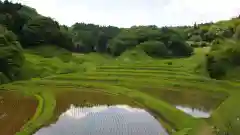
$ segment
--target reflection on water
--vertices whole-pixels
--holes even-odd
[[[194,117],[199,118],[206,118],[210,117],[212,110],[216,109],[221,103],[221,102],[225,100],[228,96],[226,93],[220,92],[215,92],[199,90],[164,90],[152,89],[148,88],[150,89],[142,90],[142,91],[147,93],[171,104],[177,108],[178,109]]]
[[[57,122],[53,124],[48,127],[40,129],[35,135],[167,135],[167,133],[157,120],[147,112],[145,110],[136,108],[132,108],[126,105],[106,106],[85,107],[81,108],[72,105],[65,113],[61,114]]]
[[[176,106],[176,108],[192,116],[196,118],[209,118],[211,115],[211,111],[205,111],[200,109],[187,107],[188,106],[182,106],[178,105],[180,106]]]

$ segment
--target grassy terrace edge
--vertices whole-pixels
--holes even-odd
[[[40,90],[36,90],[36,87],[35,88],[31,87],[27,88],[30,89],[35,89],[34,91],[32,91],[26,90],[26,87],[12,85],[6,84],[8,85],[3,85],[3,89],[8,90],[19,92],[19,90],[22,94],[33,97],[38,101],[38,104],[35,113],[29,121],[25,124],[23,126],[20,131],[15,134],[18,135],[32,135],[37,130],[43,126],[50,120],[53,115],[53,112],[55,108],[55,100],[53,94],[50,92],[43,91],[43,92]]]
[[[89,88],[95,88],[105,90],[102,92],[105,92],[113,94],[121,94],[128,93],[128,96],[132,98],[137,102],[145,106],[147,110],[152,111],[160,120],[162,116],[163,117],[167,120],[171,120],[167,122],[175,123],[174,124],[170,126],[173,126],[178,129],[185,128],[188,124],[188,127],[196,122],[196,119],[193,118],[180,111],[169,105],[164,102],[155,99],[143,93],[125,88],[116,86],[105,85],[97,84],[92,84],[88,84],[83,86],[83,85],[79,86],[79,89],[84,88],[82,87]],[[41,127],[45,125],[51,118],[54,115],[52,115],[55,108],[55,99],[53,95],[53,93],[48,91],[48,88],[43,91],[35,90],[35,92],[33,93],[27,93],[30,92],[26,90],[26,85],[24,88],[20,86],[16,85],[11,85],[7,87],[9,88],[7,89],[20,89],[24,91],[27,95],[31,96],[31,94],[37,98],[39,102],[37,109],[35,114],[30,121],[25,124],[20,132],[17,133],[17,135],[30,135],[32,134]],[[40,82],[36,81],[36,85],[33,85],[27,88],[28,89],[36,88],[36,86],[39,86],[39,82],[41,85],[41,80]],[[147,99],[148,103],[144,103],[138,102],[143,100],[145,100],[143,99]],[[182,122],[177,124],[173,121],[177,119]],[[169,115],[169,111],[170,112],[174,113],[171,115]],[[162,112],[165,112],[164,115],[162,115]],[[160,115],[161,113],[161,117],[159,117]]]
[[[157,66],[163,66],[163,70],[167,69],[167,67],[175,69],[175,67],[180,67],[180,70],[176,70],[177,77],[175,82],[173,76],[176,76],[167,71],[160,72],[150,79],[145,78],[135,79],[134,78],[142,75],[146,75],[146,77],[150,77],[152,73],[145,72],[144,69],[141,73],[140,71],[145,62],[139,62],[136,64],[132,63],[125,69],[132,71],[136,70],[140,67],[139,71],[130,73],[131,77],[125,77],[124,73],[117,73],[118,69],[114,67],[122,68],[126,63],[122,64],[121,61],[110,61],[104,65],[105,60],[100,64],[91,59],[92,54],[83,56],[75,56],[78,58],[84,58],[89,59],[86,64],[81,65],[91,66],[91,70],[83,71],[69,74],[55,75],[40,79],[34,79],[27,81],[21,81],[8,84],[2,85],[5,89],[18,91],[30,96],[35,97],[38,101],[38,106],[35,114],[30,121],[25,124],[22,129],[17,135],[30,135],[49,122],[53,115],[56,104],[54,92],[61,90],[62,87],[79,89],[100,90],[103,92],[114,94],[120,94],[125,95],[140,103],[160,116],[159,119],[163,118],[167,121],[171,128],[175,128],[178,131],[172,135],[182,135],[186,134],[191,135],[203,135],[202,131],[206,131],[205,135],[212,135],[212,126],[214,125],[227,131],[228,129],[225,124],[232,121],[236,123],[234,130],[230,133],[240,133],[237,126],[240,126],[235,121],[238,116],[240,116],[240,109],[233,107],[238,105],[237,101],[240,94],[239,90],[240,86],[238,82],[222,81],[213,80],[209,78],[196,74],[192,73],[193,68],[197,66],[195,61],[200,59],[204,53],[201,53],[200,49],[198,49],[196,55],[189,58],[164,60],[152,60],[148,66],[156,67]],[[170,88],[179,89],[179,91],[186,89],[192,89],[216,92],[220,91],[228,93],[229,97],[215,110],[214,110],[210,119],[196,119],[186,114],[167,103],[143,92],[139,91],[140,88],[144,88],[144,83],[155,88]],[[104,66],[113,67],[113,72],[105,73],[100,72],[97,70]],[[50,67],[53,62],[60,63],[55,59],[49,58],[45,64]],[[182,73],[182,71],[188,71],[189,77],[178,73]],[[38,56],[35,61],[42,61],[42,57]],[[64,66],[56,64],[57,68],[61,69]],[[166,65],[170,60],[174,65]],[[101,82],[101,80],[108,80],[105,82]],[[116,84],[113,80],[118,80]],[[157,80],[161,80],[160,84]],[[109,69],[103,69],[107,71]]]

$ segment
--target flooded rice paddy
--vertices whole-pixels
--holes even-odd
[[[98,135],[160,135],[167,135],[167,133],[158,121],[149,113],[143,109],[136,108],[141,106],[133,101],[133,100],[124,96],[118,95],[113,95],[100,92],[69,91],[69,92],[60,93],[56,95],[56,100],[55,119],[48,126],[44,127],[37,131],[34,135]]]
[[[19,132],[22,126],[29,121],[34,114],[38,103],[36,102],[38,101],[33,98],[24,96],[17,92],[5,91],[0,91],[0,135],[13,135],[17,132]]]
[[[72,90],[70,91],[64,91],[55,93],[56,107],[55,106],[54,116],[46,126],[41,128],[33,134],[36,135],[87,135],[160,135],[168,135],[167,131],[164,128],[149,112],[142,108],[146,107],[136,102],[132,99],[122,95],[115,95],[103,92],[99,90],[90,90],[92,91],[84,90],[83,91],[77,90]],[[220,105],[223,100],[228,96],[223,93],[214,93],[199,91],[193,91],[187,90],[183,91],[167,90],[161,90],[157,91],[151,89],[145,92],[171,104],[182,111],[197,118],[207,118],[211,116],[211,112]],[[6,91],[0,91],[0,135],[13,135],[20,130],[23,125],[34,115],[37,105],[37,101],[33,98],[24,96],[16,92]]]
[[[182,91],[174,90],[163,90],[149,89],[143,91],[154,96],[173,105],[174,106],[178,109],[194,117],[199,118],[209,118],[211,115],[212,111],[216,109],[228,96],[227,94],[218,92],[219,93],[214,92],[194,90],[180,90]]]
[[[188,106],[183,106],[177,105],[176,108],[192,116],[196,118],[209,118],[211,116],[211,112],[213,111],[210,110],[208,111],[195,108],[192,108]]]
[[[167,135],[167,133],[157,120],[147,112],[145,110],[137,108],[133,108],[127,105],[119,105],[109,106],[105,105],[89,107],[77,107],[72,104],[68,110],[62,113],[56,123],[52,124],[49,126],[41,129],[33,135]]]

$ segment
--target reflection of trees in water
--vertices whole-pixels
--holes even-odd
[[[59,116],[64,112],[68,110],[70,105],[72,104],[77,106],[80,107],[91,107],[96,105],[100,105],[107,104],[105,105],[120,104],[126,104],[132,106],[136,106],[135,102],[133,102],[133,100],[125,96],[119,95],[114,95],[107,93],[105,93],[100,90],[99,91],[101,92],[96,92],[93,90],[89,92],[89,90],[87,91],[81,91],[79,90],[75,91],[70,91],[56,94],[56,105],[55,112],[54,116],[51,121],[52,122],[56,121]]]
[[[194,107],[196,110],[196,108],[203,111],[210,111],[216,108],[217,108],[226,97],[227,96],[223,93],[217,92],[219,93],[214,92],[210,92],[197,90],[160,90],[152,89],[148,89],[143,91],[149,93],[152,95],[154,95],[161,99],[166,101],[174,105],[179,105],[188,107],[194,110]]]

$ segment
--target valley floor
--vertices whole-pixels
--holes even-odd
[[[62,93],[67,93],[73,91],[80,94],[74,98],[87,100],[89,103],[96,104],[100,102],[103,104],[133,104],[129,102],[124,98],[132,99],[138,106],[146,108],[157,117],[170,134],[179,135],[221,135],[225,132],[231,135],[240,135],[240,110],[239,105],[240,89],[240,84],[236,82],[215,80],[209,78],[199,63],[204,63],[204,56],[207,49],[195,49],[195,55],[189,58],[167,59],[145,59],[137,60],[132,57],[130,53],[117,59],[97,54],[85,54],[87,55],[74,54],[72,61],[63,62],[55,58],[46,58],[27,52],[26,55],[30,64],[41,65],[45,68],[40,70],[48,75],[25,81],[20,81],[0,86],[2,90],[9,90],[23,93],[29,96],[35,97],[38,101],[38,106],[35,114],[21,129],[16,135],[30,135],[43,126],[51,122],[55,117],[55,110],[58,105],[58,95]],[[208,110],[211,110],[211,118],[196,118],[176,108],[176,104],[187,105],[193,108],[199,108],[203,107]],[[112,102],[112,100],[106,101],[103,98],[96,101],[89,96],[82,97],[83,92],[94,93],[98,92],[107,94],[113,96],[120,96],[119,100]],[[73,98],[72,94],[63,98]]]

